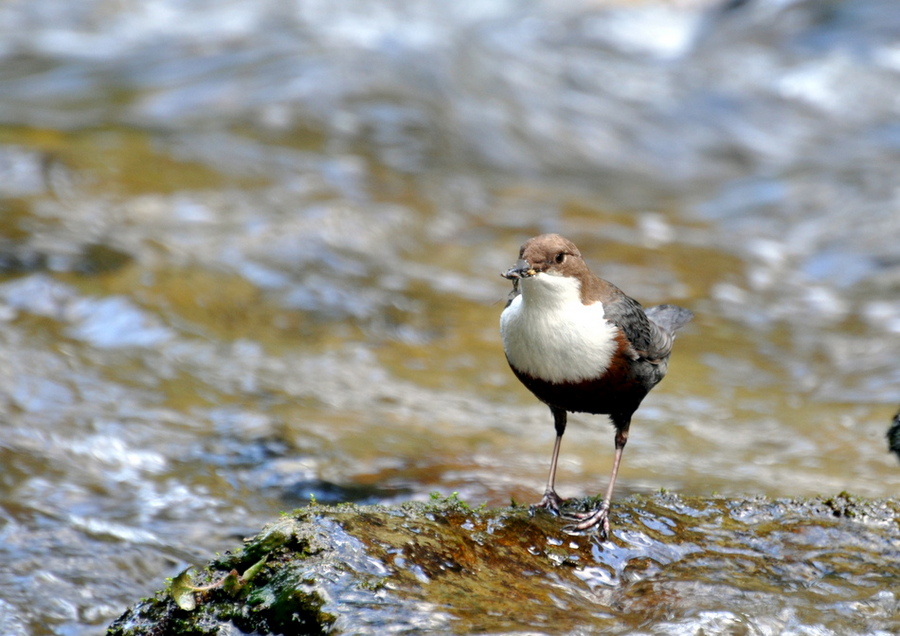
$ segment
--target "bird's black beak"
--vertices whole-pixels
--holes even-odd
[[[515,281],[533,276],[536,273],[532,266],[524,259],[519,259],[515,267],[511,268],[504,273],[500,273],[504,278]]]

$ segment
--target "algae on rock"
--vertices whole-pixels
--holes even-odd
[[[237,551],[213,560],[194,577],[196,608],[181,609],[168,589],[129,610],[108,629],[111,636],[154,633],[205,634],[237,633],[456,634],[520,632],[556,634],[692,633],[702,628],[711,633],[781,632],[809,626],[824,634],[887,634],[900,632],[900,593],[895,591],[900,572],[900,504],[895,501],[867,501],[846,496],[805,500],[692,498],[661,494],[616,503],[611,540],[602,542],[594,535],[566,535],[561,520],[522,508],[471,509],[456,498],[398,506],[310,506],[271,525]],[[231,573],[245,572],[256,566],[253,576],[234,590],[218,584]]]

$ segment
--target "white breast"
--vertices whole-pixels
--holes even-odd
[[[598,376],[607,369],[617,348],[616,338],[617,327],[604,319],[604,307],[599,301],[585,306],[580,299],[580,283],[577,279],[541,273],[533,277],[521,280],[522,291],[501,314],[501,334],[507,358],[517,370],[551,382],[579,381]]]

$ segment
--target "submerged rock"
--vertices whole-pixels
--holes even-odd
[[[602,542],[594,535],[568,535],[561,520],[523,508],[473,509],[454,497],[398,506],[309,506],[272,524],[238,550],[213,560],[201,571],[176,577],[168,589],[130,609],[110,626],[108,635],[176,634],[420,634],[453,633],[641,634],[752,633],[889,634],[900,632],[900,502],[872,501],[843,496],[805,500],[694,498],[660,494],[617,502],[612,511],[612,539]]]
[[[889,449],[890,451],[895,453],[900,459],[900,411],[895,416],[887,434]]]

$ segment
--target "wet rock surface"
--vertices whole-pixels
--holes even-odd
[[[630,498],[613,506],[613,538],[567,534],[560,519],[518,507],[499,509],[471,508],[454,497],[397,506],[310,506],[271,524],[236,551],[217,558],[192,576],[192,585],[214,587],[193,593],[194,609],[179,608],[170,589],[136,605],[112,624],[109,636],[161,633],[219,634],[248,633],[431,634],[435,633],[626,634],[895,634],[900,628],[900,598],[893,583],[900,575],[900,505],[895,501],[864,500],[848,496],[796,500],[701,498],[660,494]],[[214,585],[233,571],[242,572],[266,559],[256,575],[237,590]]]

